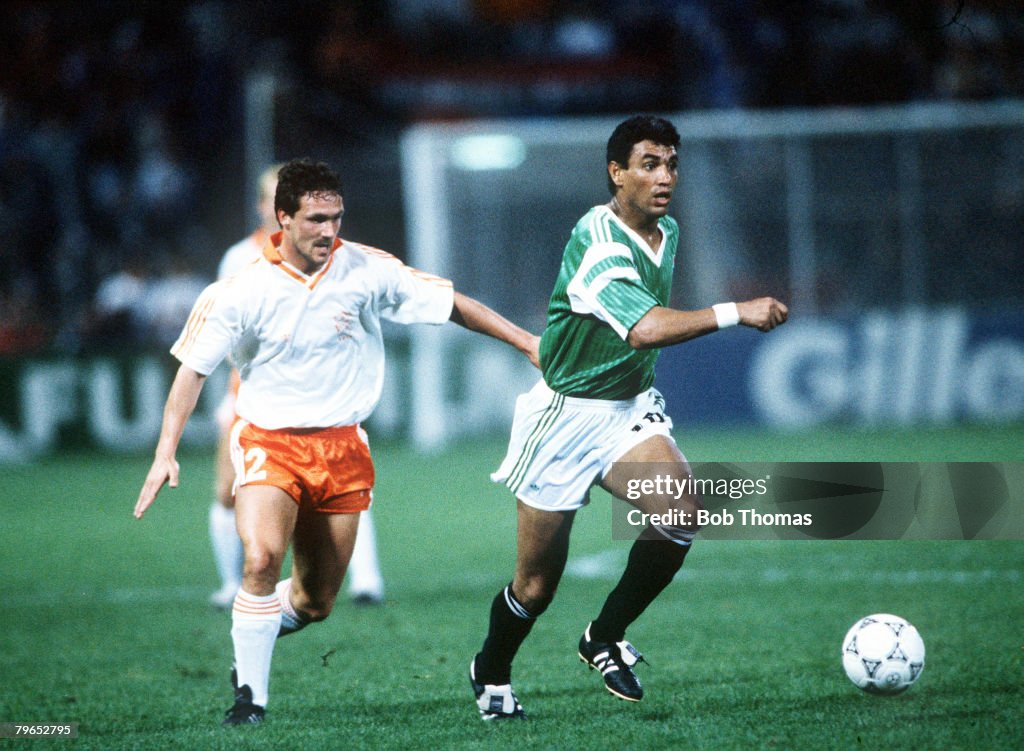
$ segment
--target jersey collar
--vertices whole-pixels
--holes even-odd
[[[300,282],[312,290],[324,275],[333,262],[336,251],[342,246],[343,242],[340,238],[335,238],[330,255],[324,266],[312,275],[305,274],[284,259],[280,251],[284,231],[278,231],[269,236],[263,248],[263,257],[270,263],[292,278]]]
[[[600,208],[606,211],[609,217],[619,225],[630,237],[634,242],[655,266],[660,268],[665,254],[665,249],[667,238],[667,233],[661,225],[661,220],[659,219],[658,224],[661,235],[661,241],[657,250],[652,250],[645,240],[636,232],[631,228],[613,211],[606,205],[601,205]]]

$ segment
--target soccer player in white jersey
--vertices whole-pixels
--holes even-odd
[[[738,323],[767,331],[787,320],[787,306],[769,297],[689,311],[668,308],[679,231],[668,211],[678,175],[679,136],[672,124],[661,118],[638,116],[620,123],[608,140],[606,158],[610,203],[594,207],[577,223],[568,242],[551,298],[540,350],[542,381],[517,400],[508,454],[492,479],[504,482],[516,496],[518,513],[517,558],[513,580],[492,600],[488,635],[470,665],[470,682],[483,720],[526,717],[511,687],[511,662],[536,619],[550,605],[565,565],[574,513],[589,502],[589,489],[596,484],[647,513],[680,523],[647,527],[632,546],[625,571],[596,618],[583,628],[578,647],[578,658],[602,675],[606,689],[623,700],[639,701],[644,691],[632,668],[642,657],[624,637],[625,631],[669,583],[683,563],[697,529],[693,521],[701,499],[648,493],[633,501],[626,494],[632,482],[662,476],[681,484],[689,474],[689,465],[673,440],[663,398],[652,386],[658,350]]]
[[[210,597],[211,604],[218,608],[231,609],[242,578],[243,552],[235,521],[233,488],[236,477],[229,450],[230,429],[236,417],[235,404],[239,383],[237,370],[232,369],[228,389],[216,413],[221,432],[216,452],[214,498],[209,514],[209,531],[216,569],[222,585]],[[274,164],[262,171],[258,180],[257,211],[262,223],[251,234],[231,246],[224,254],[218,268],[218,279],[222,280],[235,275],[259,258],[270,235],[279,229],[274,208],[274,201],[280,164]],[[360,515],[358,534],[346,575],[348,594],[356,604],[380,604],[384,599],[384,585],[377,552],[375,528],[370,508]]]
[[[539,339],[478,302],[453,290],[452,282],[407,267],[392,255],[338,237],[343,211],[341,179],[325,165],[297,159],[280,168],[274,211],[282,229],[270,237],[260,258],[237,275],[210,285],[196,302],[191,317],[171,351],[181,362],[167,400],[159,443],[133,513],[140,519],[164,485],[178,486],[177,445],[207,376],[229,353],[240,374],[236,421],[231,431],[231,452],[237,475],[236,520],[244,551],[244,576],[232,610],[234,704],[225,715],[225,726],[262,722],[267,701],[271,658],[276,639],[330,615],[354,545],[359,517],[370,505],[375,473],[362,423],[371,413],[381,394],[385,360],[380,321],[439,324],[449,320],[513,345],[536,363]],[[292,545],[291,577],[279,581],[288,544]]]

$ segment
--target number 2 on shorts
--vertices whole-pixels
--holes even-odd
[[[266,461],[267,456],[265,450],[259,447],[251,447],[245,454],[245,472],[242,484],[266,479],[267,473],[263,466]]]

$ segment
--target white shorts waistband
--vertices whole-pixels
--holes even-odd
[[[591,398],[566,396],[553,391],[542,378],[533,388],[532,391],[549,399],[558,396],[563,400],[564,405],[577,409],[601,411],[627,411],[635,408],[643,400],[647,398],[648,391],[643,392],[631,398],[622,400],[610,400]]]

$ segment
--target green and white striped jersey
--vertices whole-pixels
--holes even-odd
[[[551,389],[563,395],[599,399],[628,399],[653,386],[658,349],[635,351],[625,340],[629,331],[653,306],[668,306],[679,231],[676,221],[667,215],[659,220],[662,242],[657,254],[604,204],[593,208],[577,223],[565,248],[561,266],[549,304],[546,327],[540,343],[540,360],[544,380]]]

